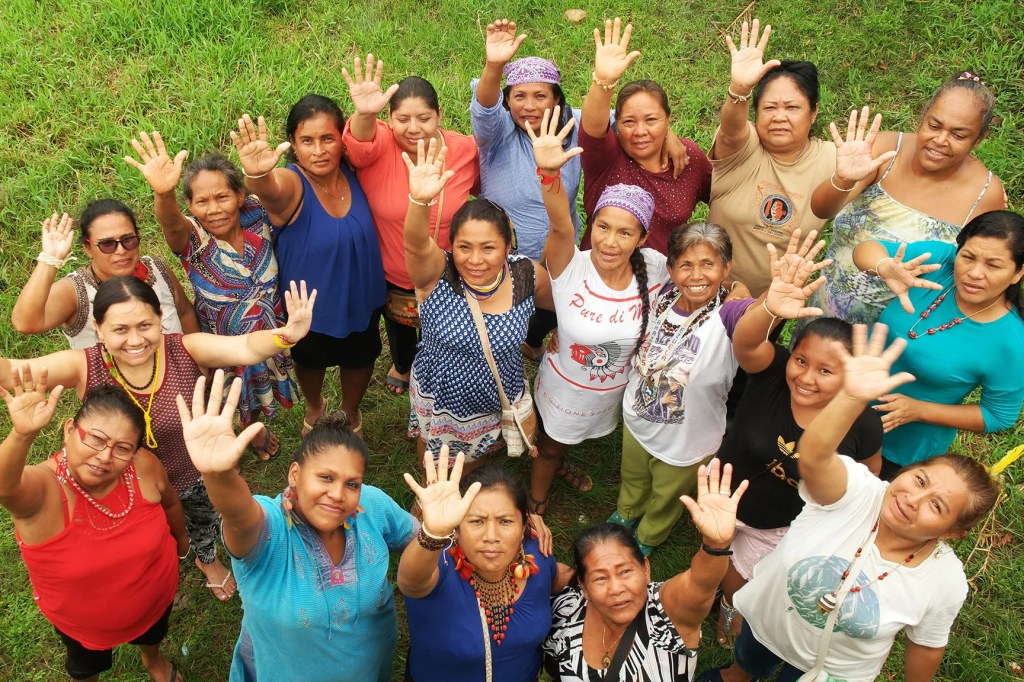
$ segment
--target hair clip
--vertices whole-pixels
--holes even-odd
[[[974,82],[983,83],[979,76],[975,75],[968,71],[963,71],[957,78],[957,80],[973,80]]]

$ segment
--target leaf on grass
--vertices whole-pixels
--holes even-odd
[[[1013,661],[1007,662],[1007,667],[1011,673],[1016,677],[1020,678],[1024,678],[1024,667],[1019,663]]]
[[[585,20],[587,15],[585,11],[581,9],[576,8],[574,9],[569,9],[564,12],[565,19],[571,23],[578,24]]]
[[[1010,543],[1013,539],[1013,535],[1010,533],[1003,533],[1003,534],[993,539],[991,546],[995,548],[1001,547]]]

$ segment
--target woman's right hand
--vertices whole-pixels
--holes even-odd
[[[424,463],[427,483],[427,487],[420,486],[412,475],[405,473],[403,478],[418,500],[422,513],[423,526],[432,536],[446,536],[456,529],[463,519],[481,487],[479,482],[472,484],[463,497],[459,489],[464,463],[464,453],[458,453],[449,474],[449,450],[447,445],[442,445],[436,464],[433,455],[430,451],[425,452]]]
[[[767,244],[772,278],[764,303],[770,314],[785,319],[793,319],[823,315],[821,308],[805,306],[807,298],[825,283],[825,277],[820,277],[811,283],[807,283],[812,274],[831,264],[833,259],[827,259],[816,263],[814,259],[825,246],[824,239],[816,242],[817,232],[812,230],[800,245],[801,230],[795,229],[792,234],[786,252],[781,258],[777,258],[777,251],[773,244]]]
[[[415,165],[406,152],[402,152],[402,157],[409,171],[409,194],[412,199],[423,204],[429,204],[444,188],[447,183],[454,175],[454,170],[444,170],[444,163],[447,152],[447,146],[441,146],[439,150],[437,138],[430,138],[429,144],[426,148],[422,139],[417,142],[417,160]]]
[[[241,392],[241,378],[234,379],[227,397],[222,406],[224,379],[224,372],[219,368],[214,374],[208,403],[204,403],[206,376],[201,376],[196,383],[193,394],[191,412],[180,394],[175,398],[181,420],[184,439],[190,457],[196,469],[203,475],[228,473],[236,470],[242,455],[251,442],[265,427],[258,420],[236,436],[232,425]]]
[[[291,145],[288,141],[283,142],[275,148],[270,147],[266,123],[264,117],[260,116],[255,124],[248,114],[244,114],[238,121],[238,132],[232,131],[230,136],[238,151],[240,163],[246,175],[250,177],[255,177],[268,174],[276,167],[281,157]]]
[[[880,260],[874,268],[878,275],[898,298],[904,310],[908,313],[915,312],[909,296],[909,288],[923,288],[937,290],[943,289],[939,283],[923,279],[919,276],[939,269],[942,265],[925,263],[931,256],[931,252],[926,252],[911,260],[904,262],[903,258],[908,244],[904,242],[899,245],[893,257],[887,257]]]
[[[869,107],[864,106],[859,115],[857,110],[853,109],[850,114],[845,141],[834,122],[830,124],[830,131],[837,150],[835,178],[841,183],[853,184],[869,178],[874,178],[878,168],[896,155],[896,151],[890,151],[872,159],[872,149],[881,124],[882,117],[877,113],[869,131],[867,125],[870,116]]]
[[[903,352],[907,343],[905,339],[897,337],[887,349],[885,345],[888,328],[885,324],[876,323],[868,340],[867,325],[857,324],[853,326],[852,345],[852,353],[847,352],[842,343],[837,342],[832,345],[843,363],[843,391],[852,398],[865,402],[874,400],[889,393],[899,386],[915,380],[914,376],[906,371],[890,376],[890,368]]]
[[[53,388],[49,396],[46,395],[48,373],[45,367],[41,369],[39,379],[34,382],[30,366],[26,362],[19,371],[12,371],[13,393],[0,386],[0,395],[7,407],[13,430],[21,436],[34,437],[51,421],[64,387],[59,385]]]
[[[513,59],[526,38],[526,34],[516,35],[517,26],[515,22],[505,19],[501,19],[488,24],[486,28],[485,49],[486,63],[503,66]]]
[[[778,60],[770,60],[766,64],[763,60],[764,51],[772,30],[771,25],[766,25],[762,34],[758,37],[760,25],[758,19],[754,19],[751,26],[746,20],[742,24],[741,42],[738,50],[731,36],[726,35],[726,42],[731,54],[731,86],[743,90],[736,95],[744,96],[750,92],[767,72],[782,63]]]
[[[342,74],[349,87],[350,97],[353,103],[356,114],[375,117],[384,110],[391,98],[399,88],[398,84],[394,84],[385,92],[381,90],[382,77],[384,64],[383,60],[376,60],[376,70],[374,54],[367,54],[365,73],[358,56],[354,58],[353,69],[354,79],[347,69],[342,68]]]
[[[74,241],[73,221],[67,213],[63,213],[58,220],[58,215],[55,211],[51,216],[42,222],[42,229],[41,250],[44,254],[65,261],[72,250]]]
[[[557,172],[571,159],[583,153],[583,147],[575,147],[567,151],[563,147],[564,142],[575,124],[575,118],[571,118],[559,132],[558,128],[560,107],[556,105],[553,109],[545,109],[540,127],[541,135],[537,135],[529,126],[524,126],[532,142],[534,157],[538,167],[544,171]]]
[[[145,132],[138,133],[141,141],[131,138],[131,145],[139,156],[141,162],[130,156],[125,156],[124,160],[130,165],[138,169],[156,194],[174,193],[181,177],[183,164],[188,155],[188,150],[180,150],[172,160],[167,153],[160,132],[153,130],[152,140]]]
[[[621,19],[617,17],[613,20],[605,19],[603,42],[601,36],[600,29],[594,28],[594,38],[596,47],[594,72],[596,79],[608,85],[619,80],[633,61],[641,55],[639,51],[628,52],[629,44],[632,32],[632,24],[627,24],[624,30],[621,30]]]

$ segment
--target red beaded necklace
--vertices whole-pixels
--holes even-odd
[[[537,575],[539,571],[532,554],[528,554],[521,548],[519,558],[508,567],[507,573],[496,581],[491,581],[482,577],[468,561],[459,545],[455,545],[446,551],[456,560],[455,569],[461,578],[468,581],[490,628],[494,642],[500,647],[514,611],[513,605],[520,590],[517,580],[525,579],[529,575]]]
[[[919,318],[911,327],[908,333],[908,337],[913,340],[921,337],[918,333],[914,331],[916,327],[922,320],[927,319],[934,310],[943,302],[947,295],[955,286],[955,283],[941,293],[931,305],[924,311],[920,314]],[[929,335],[933,335],[951,328],[993,307],[1001,299],[998,299],[984,308],[963,317],[956,316],[950,321],[936,327],[928,328],[926,332]]]

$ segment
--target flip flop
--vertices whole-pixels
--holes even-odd
[[[539,516],[543,516],[546,512],[548,510],[550,498],[549,497],[539,501],[533,498],[531,494],[528,497],[528,509],[530,513]]]
[[[226,586],[232,579],[232,572],[228,571],[227,575],[221,583],[213,583],[208,581],[205,586],[213,591],[213,590],[218,589],[227,592]],[[218,598],[218,601],[225,602],[229,601],[237,589],[237,583],[234,591],[233,591],[223,599],[220,599],[214,592],[214,596]]]
[[[302,424],[302,428],[300,432],[300,436],[304,437],[313,429],[316,422],[316,419],[312,425],[304,419]],[[321,416],[329,412],[327,400],[324,398],[323,404],[324,408]]]
[[[409,384],[409,380],[403,380],[388,374],[385,378],[386,389],[394,395],[403,395],[408,390]]]
[[[280,441],[269,427],[265,427],[265,435],[262,443],[258,445],[254,442],[249,445],[262,461],[269,461],[277,458],[280,454]]]
[[[171,661],[172,668],[170,676],[168,679],[168,682],[178,682],[179,678],[179,670],[175,662]],[[151,682],[157,682],[156,679],[151,676],[150,677]],[[185,679],[182,673],[181,678],[181,682],[184,682]]]

